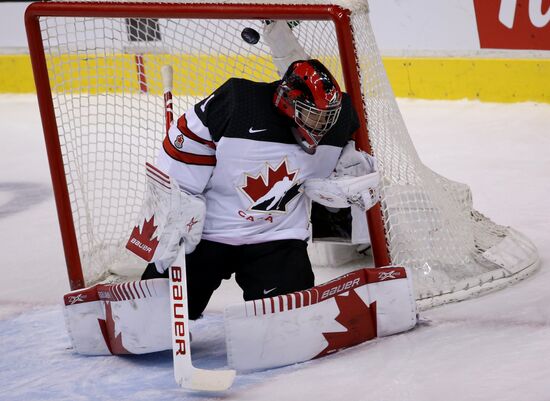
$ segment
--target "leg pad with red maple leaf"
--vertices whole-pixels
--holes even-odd
[[[417,323],[416,306],[410,273],[403,266],[382,268],[366,268],[347,274],[329,282],[300,292],[252,301],[228,307],[225,312],[226,340],[230,367],[240,371],[247,371],[272,368],[305,361],[324,356],[378,337],[394,334],[412,329]]]
[[[69,336],[73,347],[77,353],[86,355],[135,354],[140,354],[170,349],[171,345],[169,306],[169,291],[168,280],[164,279],[149,280],[128,282],[117,284],[101,284],[68,293],[64,297],[65,308],[64,313]]]

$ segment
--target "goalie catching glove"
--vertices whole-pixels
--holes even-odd
[[[146,261],[155,263],[156,269],[161,273],[167,269],[175,259],[182,239],[185,243],[186,253],[191,253],[201,239],[205,213],[205,204],[202,198],[188,193],[180,189],[179,185],[167,175],[148,163],[146,165],[147,179],[145,200],[142,206],[139,222],[133,229],[126,248]]]
[[[363,210],[367,210],[374,206],[379,200],[379,191],[380,177],[377,166],[376,158],[363,151],[356,150],[354,141],[350,141],[343,149],[342,153],[338,161],[334,172],[326,179],[307,179],[304,186],[306,195],[312,200],[326,207],[338,208],[357,207]]]
[[[270,48],[273,62],[277,68],[280,75],[283,76],[285,72],[294,61],[301,60],[306,60],[310,58],[305,52],[292,32],[291,26],[285,21],[281,20],[275,21],[271,20],[264,23],[263,32],[263,39]]]

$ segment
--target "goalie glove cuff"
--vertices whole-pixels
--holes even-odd
[[[343,149],[339,159],[335,168],[335,176],[352,176],[357,177],[378,171],[377,159],[366,152],[355,149],[355,141],[349,141],[347,145]]]
[[[147,186],[145,199],[140,213],[139,224],[134,227],[126,248],[148,262],[154,262],[159,272],[163,272],[174,260],[180,247],[180,241],[184,239],[186,246],[186,253],[191,253],[200,241],[205,218],[205,203],[201,197],[193,195],[181,190],[175,181],[152,165],[147,164]]]
[[[346,176],[339,177],[335,176],[324,179],[312,179],[306,180],[304,187],[306,195],[312,200],[326,207],[341,208],[346,208],[354,205],[362,210],[367,210],[374,206],[379,200],[379,189],[380,177],[378,171],[358,177]]]

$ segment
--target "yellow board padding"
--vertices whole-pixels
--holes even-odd
[[[174,72],[174,94],[197,96],[202,96],[210,93],[230,77],[239,77],[262,81],[271,81],[277,78],[271,62],[268,58],[235,56],[173,55],[143,55],[138,58],[134,55],[124,54],[116,54],[105,56],[79,56],[75,55],[67,56],[48,57],[49,70],[54,72],[51,79],[52,91],[61,92],[83,91],[93,94],[112,92],[138,93],[146,88],[147,92],[151,94],[163,94],[161,71],[162,65],[172,65]]]
[[[24,54],[10,55],[6,55],[0,54],[0,93],[32,93],[36,91],[34,81],[32,69],[29,56]]]
[[[140,82],[136,56],[127,54],[114,54],[105,56],[76,55],[48,57],[49,68],[57,72],[51,83],[53,90],[63,92],[86,91],[92,94],[111,92],[139,93],[145,83],[149,92],[153,94],[162,94],[162,81],[160,75],[160,67],[168,63],[174,67],[174,93],[180,95],[205,96],[226,80],[233,76],[263,81],[272,81],[278,79],[270,58],[257,56],[155,55],[143,55],[143,70],[146,82]],[[509,102],[532,101],[550,103],[550,59],[501,59],[442,57],[384,57],[383,61],[396,97],[432,99],[474,99],[493,102]],[[35,89],[29,55],[0,55],[0,93],[34,93]]]
[[[432,99],[474,99],[490,102],[518,102],[529,101],[550,103],[550,59],[499,59],[477,58],[411,58],[387,57],[383,60],[390,82],[397,97]]]

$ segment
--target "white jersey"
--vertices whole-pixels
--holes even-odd
[[[234,245],[251,244],[283,239],[295,239],[306,240],[309,236],[309,202],[302,190],[302,184],[307,178],[327,178],[334,169],[342,149],[359,125],[348,96],[344,97],[343,106],[338,123],[327,133],[319,145],[315,154],[311,155],[302,150],[293,137],[287,118],[280,115],[272,105],[272,97],[277,83],[257,83],[242,79],[230,79],[211,95],[186,112],[173,124],[158,156],[157,165],[175,179],[183,189],[194,194],[202,194],[206,200],[206,217],[202,239]]]

